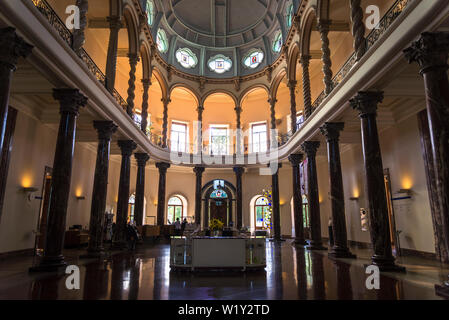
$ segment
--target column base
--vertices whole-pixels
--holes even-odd
[[[304,247],[308,250],[316,251],[323,250],[328,250],[328,249],[322,245],[322,242],[318,242],[311,240],[310,239],[309,244]]]
[[[38,266],[33,267],[29,268],[29,272],[55,272],[66,268],[67,264],[64,259],[64,258],[63,254],[58,256],[44,256],[40,262]]]
[[[86,254],[80,255],[79,258],[81,259],[98,258],[102,258],[105,256],[105,252],[103,248],[99,249],[90,250],[88,249]]]
[[[449,299],[449,282],[447,282],[441,285],[435,285],[435,291],[436,295],[440,296],[446,299]]]
[[[372,258],[372,265],[374,265],[378,267],[381,272],[399,272],[404,273],[406,272],[406,268],[398,265],[394,263],[394,258],[387,258],[381,257],[374,255]]]
[[[332,248],[330,252],[328,253],[328,257],[332,259],[337,258],[341,258],[356,259],[357,257],[355,254],[351,253],[349,249],[347,248]]]
[[[305,246],[309,244],[303,239],[297,238],[296,237],[292,243],[292,245],[299,246]]]

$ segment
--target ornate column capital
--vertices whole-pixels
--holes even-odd
[[[243,110],[241,106],[236,106],[234,109],[234,110],[239,116],[241,114],[242,110]]]
[[[199,166],[195,166],[193,170],[197,177],[199,176],[201,177],[205,170],[205,167]]]
[[[300,59],[300,63],[301,63],[303,67],[308,67],[310,63],[311,57],[310,55],[301,55]]]
[[[320,33],[328,33],[330,29],[331,23],[331,21],[329,20],[319,20],[317,26],[318,29]]]
[[[245,168],[241,166],[235,166],[237,167],[233,167],[233,169],[234,173],[238,176],[240,176],[245,172]]]
[[[301,146],[304,152],[306,153],[307,157],[315,157],[318,149],[320,145],[320,142],[318,141],[305,141]]]
[[[139,57],[138,53],[128,53],[128,55],[127,55],[129,59],[131,65],[135,65],[140,61],[140,57]]]
[[[159,169],[159,173],[162,174],[166,174],[167,170],[169,169],[171,165],[169,163],[163,162],[159,162],[155,164],[157,165],[155,166]]]
[[[274,107],[277,102],[277,99],[275,98],[270,98],[269,97],[268,102],[272,108],[273,107]]]
[[[77,116],[79,112],[79,107],[83,107],[87,104],[88,98],[81,94],[78,89],[69,89],[63,88],[65,89],[53,89],[53,98],[60,102],[60,113],[66,112]]]
[[[295,154],[291,154],[288,158],[288,159],[293,167],[296,167],[300,165],[304,158],[304,155],[301,153],[297,153]]]
[[[326,138],[328,142],[331,141],[339,141],[340,133],[344,128],[345,124],[342,122],[327,122],[321,127],[320,128],[321,132]]]
[[[150,156],[146,153],[135,153],[134,156],[137,161],[139,167],[145,167],[147,163],[150,158]]]
[[[130,157],[135,149],[137,148],[137,144],[134,141],[130,140],[119,140],[117,143],[121,150],[121,152],[122,156],[126,157]]]
[[[289,90],[294,90],[296,88],[297,82],[296,80],[289,80],[287,84],[287,87],[291,89]]]
[[[97,131],[99,140],[111,140],[112,134],[115,133],[118,127],[113,121],[94,121],[93,124],[94,127]]]
[[[165,107],[166,106],[171,102],[171,99],[169,98],[162,98],[161,100]]]
[[[449,33],[439,32],[426,32],[421,35],[420,39],[412,43],[411,47],[404,50],[405,56],[409,63],[416,62],[420,65],[422,75],[431,69],[436,68],[440,68],[446,70],[449,68],[447,63],[449,51]]]
[[[365,117],[369,115],[376,115],[377,111],[377,105],[382,102],[384,97],[383,92],[376,92],[360,91],[354,98],[350,100],[351,107],[359,112],[359,117],[361,118]]]
[[[14,28],[10,27],[0,28],[0,63],[4,63],[8,65],[10,69],[15,70],[19,57],[23,57],[24,58],[30,54],[32,50],[33,46],[27,43],[20,37],[16,33]]]
[[[109,23],[109,26],[111,30],[120,30],[123,26],[123,24],[120,17],[118,16],[111,16],[106,18]]]

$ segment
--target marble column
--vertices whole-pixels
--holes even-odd
[[[272,174],[272,219],[273,229],[274,233],[273,238],[274,241],[285,241],[281,237],[280,213],[280,207],[279,184],[279,169],[283,166],[279,162],[278,168],[274,174]]]
[[[242,107],[240,106],[236,106],[234,110],[235,110],[236,114],[236,131],[237,129],[236,138],[236,148],[235,153],[239,155],[241,155],[243,154],[242,145],[242,134],[241,117]]]
[[[60,102],[60,121],[56,145],[55,155],[53,164],[51,188],[52,192],[48,211],[47,230],[43,257],[38,267],[30,269],[33,271],[51,271],[66,265],[62,252],[65,234],[67,209],[70,192],[71,177],[73,156],[75,144],[76,124],[77,118],[79,114],[79,109],[87,104],[87,98],[80,93],[78,89],[54,89],[53,94],[54,99]]]
[[[380,147],[376,120],[377,114],[377,105],[383,101],[383,92],[359,92],[350,102],[351,106],[358,111],[361,122],[362,143],[365,169],[367,194],[369,206],[370,234],[374,252],[372,259],[372,264],[378,266],[381,271],[403,271],[404,269],[396,265],[392,253],[387,202],[386,196],[382,158]]]
[[[169,167],[170,169],[170,164],[168,163],[161,162],[156,164],[156,166],[159,170],[159,178],[158,193],[157,216],[157,225],[162,227],[165,223],[164,219],[165,215],[166,199],[166,174]]]
[[[14,28],[9,27],[0,29],[0,150],[3,149],[9,104],[9,99],[11,87],[12,77],[19,59],[21,57],[26,57],[32,52],[32,46],[28,44],[20,37],[16,33]]]
[[[311,87],[310,83],[310,79],[309,68],[311,56],[307,55],[302,55],[300,59],[300,61],[302,66],[303,76],[302,75],[303,81],[303,86],[304,108],[304,118],[307,119],[312,113]]]
[[[318,24],[318,29],[320,33],[322,48],[321,46],[322,54],[322,58],[323,68],[325,91],[326,95],[330,94],[333,88],[333,84],[332,79],[333,75],[332,70],[332,65],[331,54],[328,35],[330,26],[330,21],[326,20],[320,20]]]
[[[277,141],[277,137],[275,133],[276,127],[275,108],[277,101],[275,98],[269,98],[268,102],[270,105],[270,123],[271,125],[270,130],[271,128],[270,137],[270,148],[272,149],[277,148],[278,144]]]
[[[332,220],[333,240],[332,247],[328,255],[333,258],[357,258],[350,251],[347,244],[347,234],[345,214],[345,209],[344,194],[340,155],[339,142],[340,133],[344,128],[344,123],[333,123],[327,122],[320,128],[322,133],[326,138],[327,142],[329,173],[329,175]]]
[[[437,189],[439,206],[441,211],[441,218],[446,246],[449,250],[449,172],[448,168],[449,148],[449,82],[447,72],[448,68],[449,40],[449,33],[437,32],[433,33],[423,33],[418,41],[414,42],[411,47],[404,51],[406,56],[410,63],[417,62],[421,68],[420,72],[424,79],[426,98],[427,111],[433,151],[433,164]],[[441,286],[437,286],[437,292],[445,297],[449,297],[449,279]]]
[[[168,104],[172,101],[169,99],[162,98],[163,106],[163,116],[162,135],[162,146],[163,148],[167,148],[168,146]]]
[[[87,26],[88,0],[76,0],[76,4],[75,4],[79,9],[79,16],[80,26],[78,29],[74,29],[73,32],[73,36],[72,47],[74,51],[78,54],[79,54],[83,47],[85,43],[85,30]]]
[[[194,168],[194,170],[196,177],[195,198],[195,224],[200,225],[201,225],[201,206],[202,198],[201,200],[202,182],[202,174],[204,173],[205,169],[206,168],[202,167],[199,166]]]
[[[236,176],[236,220],[237,218],[236,225],[236,226],[239,231],[242,227],[243,217],[243,206],[242,185],[242,176],[245,170],[244,167],[238,166],[233,168],[234,172]]]
[[[128,86],[128,92],[127,90],[128,95],[127,102],[127,114],[131,117],[133,117],[135,104],[134,103],[135,97],[135,93],[136,85],[135,87],[136,77],[136,70],[137,64],[140,60],[140,59],[137,53],[130,53],[128,54],[130,66],[130,68]]]
[[[310,250],[326,250],[322,243],[321,230],[319,195],[316,162],[316,154],[321,142],[316,141],[307,141],[302,144],[302,148],[306,155],[307,161],[307,179],[308,191],[307,189],[308,197],[309,209],[311,238],[310,243],[306,248]]]
[[[148,120],[148,116],[149,96],[149,89],[151,85],[151,80],[149,79],[144,79],[142,80],[143,90],[142,104],[141,123],[141,130],[146,134],[147,134]]]
[[[354,40],[354,49],[356,53],[356,60],[360,60],[363,55],[365,54],[367,46],[366,45],[366,41],[365,34],[366,30],[364,22],[364,14],[363,10],[361,6],[361,0],[350,0],[351,13],[352,33]]]
[[[101,256],[104,252],[103,242],[104,234],[104,223],[106,208],[107,193],[110,152],[110,144],[113,133],[117,130],[117,126],[111,121],[94,121],[93,125],[98,134],[98,141],[96,165],[94,177],[94,181],[92,197],[90,222],[89,225],[89,233],[88,256],[96,257]]]
[[[293,198],[294,219],[295,233],[295,237],[294,244],[296,245],[303,246],[307,244],[304,237],[304,230],[303,213],[301,192],[301,188],[299,168],[300,165],[303,160],[303,156],[300,152],[296,154],[291,154],[288,158],[292,166]]]
[[[203,141],[202,136],[202,124],[203,116],[204,106],[200,105],[197,108],[198,117],[197,136],[197,154],[201,154],[203,149],[202,148]]]
[[[137,148],[137,144],[131,140],[121,140],[117,142],[121,150],[122,159],[119,184],[117,208],[116,225],[113,241],[113,247],[117,249],[123,249],[127,247],[126,233],[127,227],[128,211],[130,192],[130,181],[131,159],[132,152]]]
[[[291,122],[291,128],[292,134],[296,133],[297,129],[296,122],[297,124],[297,119],[296,112],[297,114],[296,107],[296,100],[295,91],[297,83],[297,81],[293,80],[289,80],[288,82],[288,86],[290,94],[290,102]]]
[[[115,88],[116,70],[117,62],[118,40],[118,36],[119,32],[123,25],[122,26],[121,18],[117,16],[113,16],[107,18],[110,27],[110,31],[108,47],[106,66],[106,75],[105,86],[108,91],[112,94]]]
[[[136,190],[135,203],[134,216],[134,220],[137,226],[143,226],[144,213],[145,191],[145,171],[146,165],[151,156],[145,153],[137,153],[134,155],[137,161],[138,167],[136,182]]]

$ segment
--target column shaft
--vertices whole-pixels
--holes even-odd
[[[297,130],[296,124],[297,120],[296,113],[296,101],[295,90],[297,83],[297,81],[289,80],[288,85],[290,93],[290,102],[291,122],[291,128],[292,134],[296,132]]]
[[[112,135],[117,129],[117,126],[111,121],[94,121],[94,127],[97,131],[99,140],[97,150],[97,155],[93,189],[92,197],[91,212],[89,227],[89,233],[88,256],[94,256],[101,255],[104,250],[103,246],[104,228],[104,223],[106,207],[109,165],[110,151],[110,143]]]
[[[138,63],[140,59],[137,53],[132,53],[128,54],[130,66],[129,78],[128,85],[128,89],[127,94],[128,92],[127,105],[127,114],[131,117],[133,117],[134,109],[135,92],[136,86],[135,87],[136,77],[136,71],[137,63]]]
[[[168,146],[168,104],[172,101],[169,99],[164,99],[163,97],[162,101],[164,106],[163,113],[163,117],[162,136],[162,146],[163,148],[167,148]]]
[[[195,166],[194,171],[196,175],[195,199],[195,222],[197,225],[201,225],[201,206],[202,198],[201,200],[202,182],[202,175],[206,168],[202,167],[196,167]]]
[[[137,159],[138,168],[136,180],[136,190],[135,203],[134,216],[134,220],[137,226],[142,226],[144,217],[145,183],[145,168],[147,163],[150,158],[148,154],[144,153],[136,153],[135,155],[136,161]]]
[[[126,248],[127,244],[126,236],[127,226],[128,211],[130,192],[130,180],[131,160],[131,156],[133,152],[137,147],[136,143],[131,140],[119,140],[118,144],[121,150],[122,158],[120,175],[118,195],[117,209],[116,224],[113,241],[114,248],[121,249]]]
[[[366,51],[365,26],[363,19],[364,19],[364,14],[363,10],[361,6],[361,0],[350,0],[351,11],[352,33],[354,40],[354,49],[356,53],[357,60],[360,60],[363,55],[364,55]]]
[[[78,29],[74,29],[73,34],[73,38],[72,47],[75,52],[79,54],[85,43],[85,30],[87,26],[88,0],[76,0],[76,6],[79,8],[80,24]]]
[[[56,145],[55,155],[53,165],[51,188],[52,189],[48,212],[47,231],[43,257],[37,270],[53,270],[66,264],[62,253],[66,224],[67,207],[70,193],[70,188],[73,156],[75,143],[76,121],[78,116],[79,108],[85,106],[87,102],[87,98],[82,95],[77,89],[54,89],[53,95],[54,99],[60,102],[60,121]]]
[[[234,167],[234,171],[236,176],[236,197],[237,195],[236,204],[236,220],[237,218],[236,225],[236,226],[239,231],[242,227],[243,219],[243,214],[242,183],[242,175],[244,172],[244,168],[242,167]]]
[[[300,185],[300,181],[299,166],[303,159],[303,155],[299,153],[297,154],[293,154],[289,156],[289,160],[292,166],[293,205],[294,215],[295,239],[294,243],[297,245],[305,245],[307,244],[304,238],[304,228],[303,219],[302,202]]]
[[[370,227],[370,234],[374,252],[372,259],[372,263],[377,266],[383,271],[402,271],[394,262],[394,258],[392,254],[388,211],[384,180],[383,166],[376,120],[377,104],[383,101],[383,93],[379,92],[359,92],[357,96],[350,101],[352,107],[358,111],[361,121],[362,142],[366,180],[367,194],[369,205]]]
[[[149,102],[148,104],[149,96],[149,89],[151,85],[151,81],[148,79],[144,79],[142,80],[143,88],[142,107],[141,120],[141,130],[146,134],[147,134],[148,120],[148,108]]]
[[[278,168],[274,174],[272,174],[272,210],[273,218],[272,216],[273,223],[274,233],[273,237],[275,241],[282,241],[281,237],[280,214],[280,207],[279,184],[279,170],[281,167],[281,163],[279,163]]]
[[[164,219],[165,215],[166,200],[166,177],[167,169],[170,168],[170,164],[166,163],[157,163],[156,166],[159,170],[159,177],[158,194],[157,217],[157,225],[162,227],[165,223]]]
[[[311,89],[310,83],[309,66],[311,57],[310,56],[302,55],[300,61],[302,66],[303,74],[303,86],[304,108],[304,118],[307,119],[312,113]]]
[[[321,127],[321,131],[327,140],[328,158],[329,172],[330,192],[332,216],[333,244],[328,256],[335,258],[355,258],[355,256],[349,251],[347,243],[347,235],[345,215],[345,208],[343,182],[342,176],[339,143],[340,132],[344,127],[344,123],[326,123]]]
[[[333,84],[332,79],[333,75],[331,67],[332,67],[331,54],[328,35],[330,26],[330,21],[325,21],[321,20],[318,25],[319,33],[320,31],[321,40],[322,48],[321,46],[322,53],[323,71],[324,77],[325,91],[326,95],[330,94],[333,88]]]
[[[107,58],[106,67],[106,81],[105,85],[107,90],[112,94],[114,90],[115,86],[116,72],[117,59],[118,43],[118,36],[119,32],[122,27],[121,18],[116,16],[108,17],[107,19],[110,25],[110,34],[109,38]]]
[[[322,245],[320,212],[319,195],[316,162],[316,152],[320,145],[320,143],[316,141],[307,141],[301,146],[306,154],[307,158],[307,172],[308,198],[310,222],[311,233],[311,237],[310,244],[307,248],[311,250],[325,250],[326,248]]]

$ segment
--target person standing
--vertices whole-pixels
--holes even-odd
[[[181,236],[185,235],[184,234],[185,228],[187,224],[187,220],[185,217],[181,225]]]
[[[180,235],[181,231],[181,224],[179,218],[176,218],[176,220],[174,224],[175,228],[175,233],[178,237]]]

